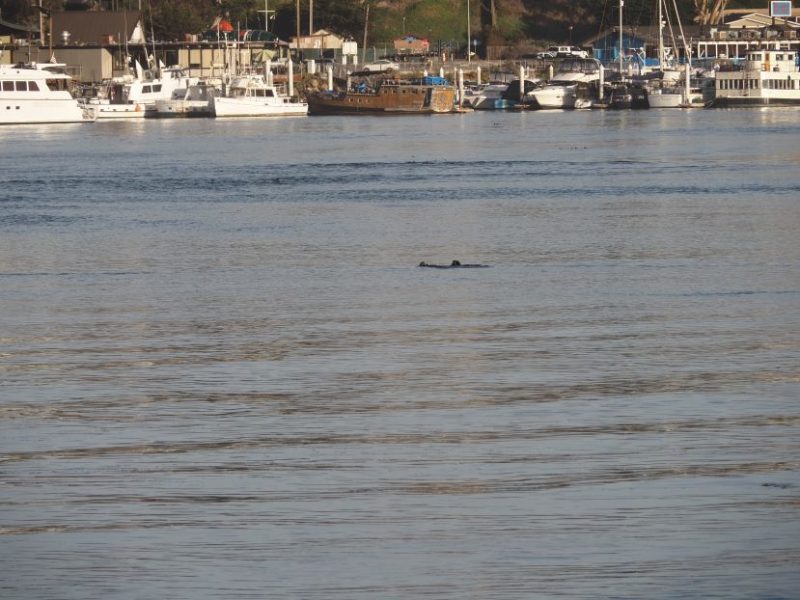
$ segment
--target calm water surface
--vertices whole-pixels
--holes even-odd
[[[459,116],[118,123],[0,128],[0,597],[17,599],[166,598],[450,599],[597,598],[798,598],[800,555],[800,111],[748,110],[472,114]],[[421,261],[445,263],[455,258],[492,265],[485,269],[438,270],[415,267]]]

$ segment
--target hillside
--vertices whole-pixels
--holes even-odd
[[[314,29],[325,28],[362,42],[369,5],[368,44],[385,44],[405,33],[413,33],[437,41],[447,42],[466,39],[468,5],[470,9],[470,27],[474,37],[479,38],[488,30],[488,23],[494,22],[494,38],[508,41],[537,40],[543,43],[554,41],[576,43],[617,22],[619,0],[314,0]],[[142,4],[146,19],[161,39],[181,39],[185,33],[197,33],[208,27],[216,16],[225,15],[235,25],[245,28],[264,27],[264,0],[91,0],[43,0],[44,7],[62,11],[65,7],[87,10],[135,9]],[[270,28],[284,40],[297,34],[296,0],[268,0],[270,10],[274,12]],[[626,0],[624,17],[627,25],[644,25],[655,21],[656,0]],[[4,18],[17,22],[38,22],[38,13],[28,0],[0,0],[0,10]],[[711,0],[676,0],[685,23],[692,22],[699,5]],[[307,33],[309,24],[309,0],[300,0],[300,32]],[[733,8],[744,4],[761,8],[767,6],[767,0],[728,0],[727,7]]]

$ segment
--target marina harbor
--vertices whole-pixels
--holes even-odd
[[[666,0],[656,0],[659,28],[637,37],[626,31],[621,2],[618,26],[588,40],[585,46],[557,46],[515,59],[495,60],[424,53],[402,53],[386,58],[365,62],[366,51],[351,41],[341,41],[329,57],[306,58],[290,45],[252,41],[259,36],[236,35],[231,25],[218,19],[206,42],[183,45],[149,42],[135,13],[123,13],[131,36],[124,46],[101,48],[61,46],[34,49],[37,55],[50,54],[46,62],[20,60],[33,48],[4,48],[0,63],[0,124],[83,122],[149,118],[282,117],[313,115],[437,114],[487,110],[690,109],[739,106],[800,105],[800,22],[774,16],[751,27],[734,23],[726,29],[707,30],[705,37],[691,41],[674,7]],[[114,59],[118,73],[110,78],[87,81],[86,73],[95,69],[73,65],[95,55]],[[319,39],[337,38],[322,30]],[[220,23],[227,25],[221,35]]]
[[[800,11],[784,0],[450,0],[0,0],[0,600],[799,600],[800,591]]]
[[[467,110],[628,109],[703,108],[745,106],[800,105],[800,72],[797,53],[776,43],[750,50],[736,67],[714,65],[711,70],[697,69],[686,63],[680,77],[668,80],[665,72],[655,70],[639,77],[626,77],[605,68],[598,60],[587,58],[562,59],[549,67],[549,76],[527,66],[519,66],[518,74],[491,71],[484,76],[480,64],[465,72],[464,66],[454,68],[449,79],[444,67],[436,74],[397,71],[380,75],[346,73],[344,79],[335,79],[333,67],[328,67],[326,78],[290,73],[278,84],[271,70],[232,75],[214,80],[187,76],[186,69],[179,66],[166,67],[149,78],[105,82],[99,95],[87,97],[78,95],[64,64],[44,63],[0,65],[0,124],[84,122],[124,119],[183,117],[280,117],[322,114],[361,114],[462,113]]]

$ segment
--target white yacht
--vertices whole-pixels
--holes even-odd
[[[800,104],[800,73],[798,69],[796,52],[787,48],[780,49],[776,43],[773,48],[752,49],[748,52],[742,69],[733,71],[720,71],[716,73],[715,94],[714,104],[718,106],[747,105]]]
[[[54,63],[33,63],[29,65],[0,65],[0,124],[47,123],[71,123],[92,121],[96,120],[96,112],[86,107],[72,95],[71,88],[72,80],[65,70],[65,65]]]
[[[229,86],[227,95],[216,97],[212,96],[211,102],[216,117],[258,117],[281,116],[302,116],[308,114],[308,103],[289,96],[276,86],[267,84],[263,77],[258,75],[246,75],[234,79]]]
[[[214,112],[211,98],[218,95],[218,89],[211,85],[205,84],[190,85],[187,89],[180,88],[173,93],[173,98],[166,100],[156,100],[155,105],[155,112],[151,115],[158,118],[187,117],[214,117]]]
[[[99,119],[132,119],[154,116],[155,110],[155,105],[158,100],[169,100],[177,90],[185,90],[199,82],[198,78],[188,76],[180,65],[162,68],[158,78],[127,77],[110,82],[105,97],[90,100],[92,105],[97,107]]]
[[[565,59],[561,62],[557,71],[547,85],[531,92],[539,107],[543,109],[561,109],[590,108],[593,102],[593,94],[591,88],[600,81],[601,65],[598,60],[590,58]]]

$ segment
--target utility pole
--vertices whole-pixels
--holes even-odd
[[[366,52],[368,37],[368,30],[369,8],[369,3],[365,1],[365,18],[364,35],[362,53],[362,65],[366,63]]]
[[[471,35],[470,12],[470,0],[467,0],[467,56],[468,62],[471,62]]]
[[[313,18],[313,11],[314,9],[313,0],[309,0],[309,36],[312,36],[314,31]]]
[[[39,10],[39,22],[40,42],[40,46],[44,46],[44,12],[42,6],[42,0],[39,0],[38,4]]]
[[[300,21],[301,17],[300,6],[300,0],[296,0],[296,47],[297,55],[299,58],[300,41],[300,37],[301,33],[300,28]]]
[[[263,11],[256,11],[259,12],[264,12],[265,16],[264,27],[265,25],[265,31],[269,31],[269,19],[270,19],[269,15],[270,13],[274,13],[276,11],[270,11],[268,7],[268,0],[265,0],[264,4],[265,8]]]

